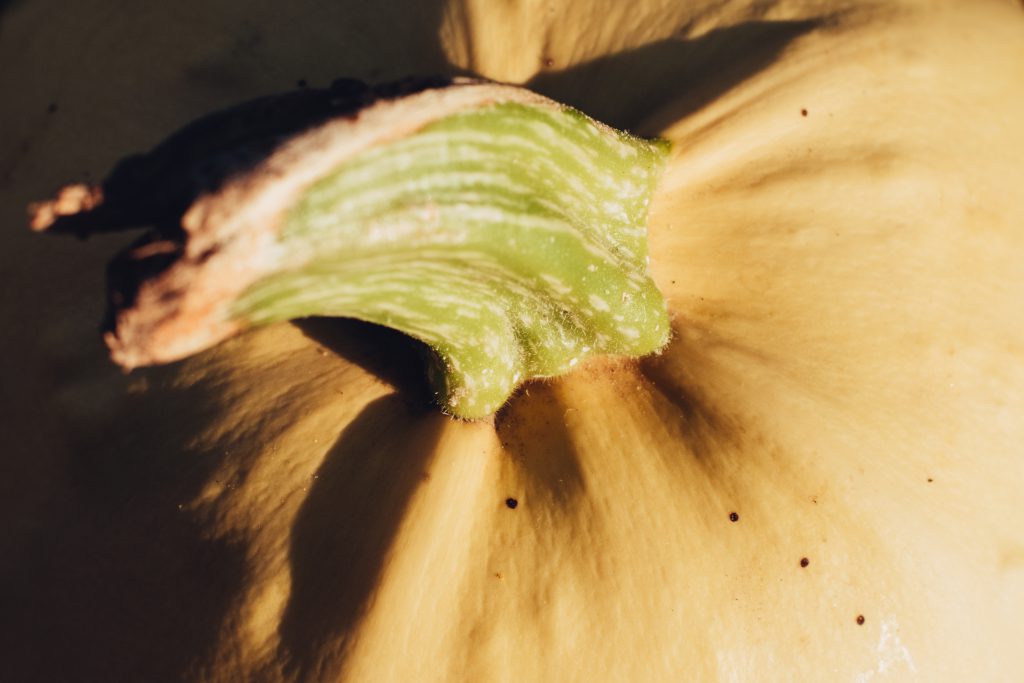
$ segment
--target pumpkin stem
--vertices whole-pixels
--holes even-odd
[[[563,374],[589,355],[600,353],[642,355],[657,351],[668,341],[669,327],[664,300],[647,273],[646,224],[649,200],[663,167],[668,145],[639,139],[601,125],[574,110],[515,87],[475,81],[460,81],[415,92],[399,88],[394,99],[358,91],[370,104],[273,143],[247,144],[259,157],[244,163],[246,147],[203,160],[218,183],[181,207],[179,220],[167,221],[116,260],[111,269],[111,321],[107,339],[115,359],[127,367],[182,358],[247,327],[309,316],[353,317],[394,328],[427,343],[438,355],[431,375],[441,407],[452,415],[472,419],[493,414],[523,380]],[[86,193],[90,212],[103,195]]]

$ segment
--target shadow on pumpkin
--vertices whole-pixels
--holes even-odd
[[[281,656],[297,680],[332,680],[339,674],[350,635],[367,608],[412,494],[424,483],[436,445],[450,419],[436,412],[410,414],[406,401],[393,393],[368,405],[355,420],[348,424],[321,464],[307,498],[297,514],[290,539],[291,592],[279,629]]]
[[[359,366],[395,388],[406,403],[406,409],[416,414],[436,411],[431,388],[427,378],[426,365],[432,358],[432,352],[425,344],[398,331],[375,324],[353,319],[315,317],[296,321],[292,323],[308,338],[346,360]]]
[[[600,121],[645,135],[656,135],[663,125],[687,116],[766,68],[776,61],[791,42],[825,24],[825,19],[747,22],[713,30],[693,39],[673,38],[603,57],[562,70],[541,72],[525,84],[529,88],[577,108]],[[651,117],[657,113],[657,125],[650,125]]]
[[[0,525],[10,520],[32,529],[31,536],[0,564],[0,657],[4,681],[145,681],[154,683],[203,679],[203,662],[213,654],[237,596],[243,593],[247,549],[222,538],[209,538],[207,523],[178,506],[193,500],[224,464],[220,453],[197,451],[191,441],[220,415],[215,382],[171,387],[160,379],[174,377],[177,368],[145,370],[123,379],[100,351],[75,366],[100,367],[115,398],[97,397],[99,417],[117,419],[108,427],[94,422],[87,437],[76,435],[64,449],[33,453],[19,444],[9,445],[3,459],[31,458],[39,465],[28,471],[47,477],[47,488],[28,478],[19,483],[23,489],[43,488],[46,499],[39,503],[31,496],[4,501]],[[357,1],[280,3],[260,1],[219,3],[215,11],[202,3],[183,2],[172,10],[176,18],[159,37],[168,50],[165,62],[123,50],[116,75],[93,67],[89,55],[67,54],[82,44],[74,41],[47,43],[47,62],[53,62],[52,81],[32,84],[35,90],[61,92],[68,77],[104,93],[120,87],[124,101],[139,97],[130,84],[158,80],[164,87],[166,108],[182,120],[229,100],[261,96],[304,79],[322,86],[338,75],[385,81],[416,71],[445,72],[446,61],[436,35],[444,10],[442,1],[374,3],[372,11]],[[36,25],[48,24],[68,33],[99,27],[113,44],[137,23],[145,27],[155,9],[107,2],[78,7],[36,2]],[[101,299],[101,292],[82,288],[82,258],[70,248],[56,247],[45,251],[45,269],[80,300]],[[31,280],[14,278],[34,300],[31,314],[15,327],[32,330],[12,337],[32,344],[42,323],[62,316],[74,295],[45,302],[32,284],[40,273],[36,269]],[[10,176],[35,182],[33,193],[68,182],[64,160],[26,154],[31,171]],[[105,159],[137,150],[110,148],[122,139],[119,134],[78,135],[74,150],[58,150],[62,156]],[[192,45],[204,29],[235,24],[247,32],[224,52],[178,50],[179,42]],[[79,380],[64,375],[44,388],[10,394],[31,402],[28,412],[61,411],[56,395]],[[82,99],[78,113],[58,120],[94,126],[146,108],[103,111]],[[136,139],[157,140],[168,132],[159,118],[131,122]],[[32,2],[0,0],[0,32],[11,29],[7,22]],[[43,382],[30,348],[24,378],[37,386]],[[130,395],[127,386],[141,376],[149,376],[153,391]],[[89,323],[76,332],[87,339],[97,334]],[[20,231],[22,206],[7,227]],[[14,433],[31,427],[12,418]],[[184,63],[187,55],[199,53],[199,62]],[[109,21],[99,25],[93,17],[107,14]],[[325,529],[321,542],[329,543],[332,531]],[[367,552],[367,563],[380,560]]]
[[[628,402],[634,398],[648,404],[663,429],[672,434],[673,451],[665,454],[673,459],[693,461],[710,476],[726,476],[735,469],[743,441],[749,437],[742,419],[719,406],[715,388],[727,379],[715,358],[716,349],[705,345],[706,338],[676,322],[671,345],[663,353],[634,360],[619,358],[594,359],[565,379],[538,380],[523,385],[495,417],[495,428],[501,443],[531,499],[541,498],[550,501],[551,506],[569,511],[574,502],[587,492],[584,458],[594,457],[579,440],[579,427],[570,424],[579,418],[575,390],[590,390]],[[617,444],[627,450],[614,457],[629,457],[627,442]]]
[[[213,410],[208,387],[167,388],[134,396],[125,393],[130,380],[111,370],[113,380],[97,389],[122,393],[115,413],[68,440],[67,460],[62,467],[61,494],[50,501],[44,526],[21,566],[3,577],[0,618],[5,681],[178,681],[192,677],[192,667],[211,653],[231,602],[243,579],[244,549],[221,539],[207,538],[202,523],[181,505],[193,499],[222,463],[221,453],[195,451],[190,445],[194,429],[208,421]],[[157,387],[175,371],[159,368],[142,372]]]
[[[564,420],[565,411],[570,408],[560,397],[554,386],[558,379],[532,381],[521,387],[495,417],[495,428],[500,442],[513,466],[517,469],[524,485],[524,490],[531,500],[549,500],[555,508],[569,509],[572,503],[585,493],[586,482],[578,451]]]
[[[738,445],[744,436],[743,421],[721,409],[714,400],[713,388],[724,380],[714,360],[714,346],[718,344],[706,330],[696,330],[689,327],[687,322],[676,319],[673,323],[673,332],[671,344],[660,354],[641,359],[636,363],[639,374],[654,391],[654,409],[659,412],[663,424],[673,424],[678,431],[681,442],[687,447],[680,451],[689,455],[706,470],[715,471],[727,464],[720,460],[738,451]]]

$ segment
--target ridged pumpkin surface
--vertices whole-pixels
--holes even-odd
[[[10,680],[684,681],[1024,680],[1024,302],[1024,15],[1018,2],[395,2],[69,3],[29,0],[0,9],[0,161],[5,377],[0,576],[2,660]],[[591,361],[561,380],[528,384],[490,423],[453,422],[424,402],[415,349],[401,337],[361,324],[322,320],[265,328],[174,366],[124,375],[108,362],[95,328],[102,311],[102,263],[125,238],[97,238],[84,245],[30,235],[23,208],[69,180],[100,177],[119,156],[148,147],[189,119],[241,99],[344,75],[380,80],[427,71],[472,73],[527,85],[612,124],[671,139],[675,148],[651,214],[651,269],[673,315],[674,341],[658,358]]]

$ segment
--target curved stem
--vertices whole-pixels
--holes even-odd
[[[473,419],[493,414],[523,380],[565,373],[583,358],[596,353],[643,355],[659,350],[668,340],[669,328],[664,301],[647,273],[646,224],[648,203],[663,166],[667,145],[634,138],[595,122],[576,111],[517,88],[477,82],[461,82],[383,102],[295,137],[266,159],[191,205],[179,222],[185,237],[171,262],[145,278],[115,315],[115,331],[108,338],[116,358],[126,366],[165,360],[197,351],[244,327],[315,315],[352,317],[392,327],[427,343],[439,360],[431,374],[441,407],[455,416]],[[127,258],[136,264],[151,256]]]

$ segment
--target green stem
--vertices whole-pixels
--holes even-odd
[[[607,128],[572,109],[511,87],[461,83],[434,93],[467,87],[490,88],[513,96],[482,97],[470,106],[438,107],[438,115],[350,153],[288,190],[273,208],[275,227],[256,252],[247,245],[245,267],[216,322],[234,329],[315,315],[353,317],[391,327],[427,343],[439,360],[431,373],[440,406],[454,416],[471,419],[489,416],[527,379],[563,374],[591,354],[642,355],[658,351],[668,341],[669,327],[664,300],[647,273],[646,223],[649,200],[662,170],[668,147]],[[245,211],[198,202],[183,220],[186,231],[206,236],[219,220],[212,251],[239,251],[241,229],[218,226],[245,222]],[[389,103],[391,119],[402,120],[404,101]],[[274,167],[273,157],[256,178],[259,185]],[[131,337],[119,323],[114,346]],[[407,109],[420,117],[432,100]],[[238,181],[239,192],[252,194],[245,182]],[[160,354],[139,354],[142,363]]]

